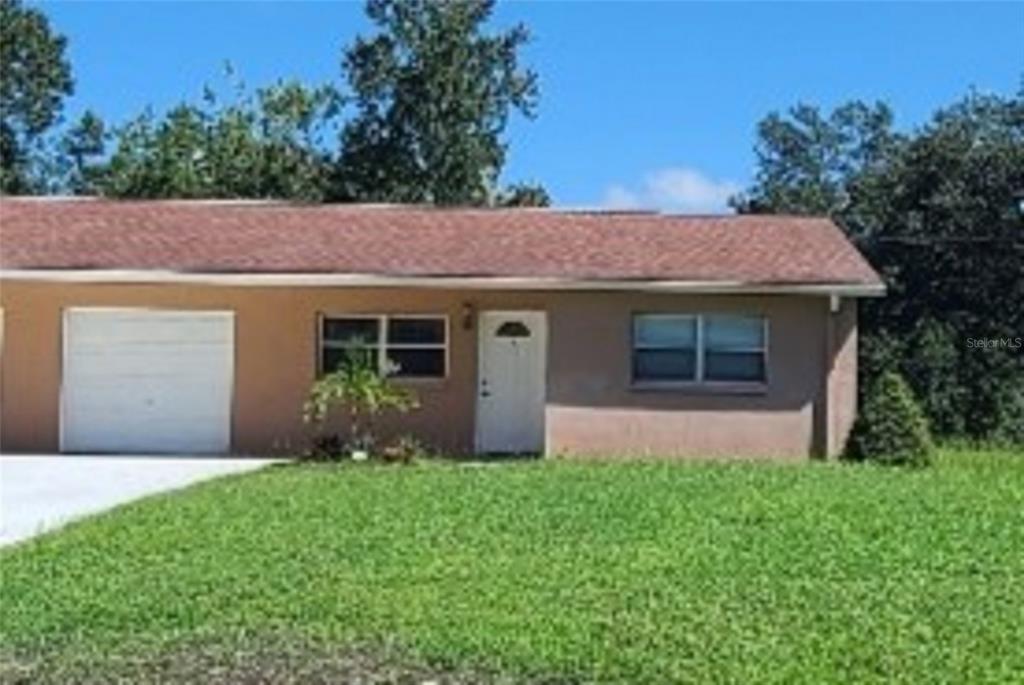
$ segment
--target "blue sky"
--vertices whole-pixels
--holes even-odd
[[[534,36],[523,57],[540,75],[542,96],[536,120],[514,119],[509,131],[511,146],[504,179],[542,181],[560,206],[647,206],[676,211],[718,211],[729,193],[752,179],[755,123],[768,112],[804,101],[829,107],[850,98],[887,100],[895,109],[899,127],[914,126],[973,86],[983,91],[1015,93],[1024,74],[1024,3],[841,3],[517,2],[499,5],[493,24],[498,28],[522,20]],[[90,106],[115,124],[151,105],[159,110],[184,99],[197,99],[204,83],[222,84],[223,65],[228,59],[251,87],[292,76],[310,82],[338,81],[340,49],[358,33],[370,29],[357,2],[71,2],[41,3],[56,28],[68,37],[77,88],[66,109],[69,119]]]

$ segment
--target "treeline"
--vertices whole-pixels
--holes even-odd
[[[519,52],[530,36],[522,25],[494,34],[484,27],[493,11],[493,0],[439,3],[428,0],[369,0],[365,9],[377,32],[358,38],[344,50],[340,70],[342,85],[331,83],[311,86],[293,80],[248,92],[229,71],[227,100],[208,87],[199,101],[182,103],[159,115],[149,110],[113,128],[92,110],[65,127],[57,126],[64,98],[73,92],[72,68],[65,55],[66,39],[54,33],[43,12],[18,0],[0,0],[0,79],[2,86],[0,133],[0,190],[10,194],[74,193],[126,198],[271,198],[324,201],[419,202],[449,205],[545,205],[550,201],[544,188],[530,182],[498,187],[506,153],[505,131],[510,115],[534,116],[539,93],[536,73],[520,65]]]

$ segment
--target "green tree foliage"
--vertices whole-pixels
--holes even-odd
[[[392,382],[387,374],[382,374],[378,368],[374,354],[365,348],[354,346],[347,350],[344,359],[337,369],[325,374],[314,382],[303,406],[303,417],[305,422],[322,426],[336,407],[343,407],[347,410],[350,435],[348,449],[368,450],[372,448],[376,440],[373,430],[373,420],[380,414],[386,411],[406,412],[418,406],[418,400],[411,391]]]
[[[104,154],[107,134],[105,124],[96,112],[89,110],[64,134],[59,144],[59,152],[66,178],[60,182],[70,193],[82,195],[93,194],[101,182],[102,166],[98,161]]]
[[[950,324],[934,318],[920,319],[918,326],[907,334],[902,356],[892,368],[897,371],[902,369],[911,382],[935,433],[953,436],[967,434],[967,418],[964,411],[969,399],[968,388],[961,382],[959,367],[961,361],[958,346],[959,339],[956,329]]]
[[[330,156],[323,150],[322,139],[337,115],[338,97],[331,87],[309,88],[293,81],[257,90],[254,97],[240,96],[228,106],[219,106],[216,96],[208,90],[201,104],[181,104],[159,119],[149,110],[116,131],[114,152],[105,167],[95,173],[98,190],[105,196],[143,198],[287,198],[313,201],[323,199],[331,173]]]
[[[65,55],[67,40],[52,30],[45,15],[37,9],[24,6],[20,0],[0,0],[0,192],[15,194],[32,192],[36,187],[32,172],[32,146],[38,142],[41,135],[58,120],[64,97],[72,93],[73,85],[70,65]]]
[[[501,33],[487,33],[484,28],[493,11],[493,0],[369,0],[366,12],[379,30],[373,36],[357,39],[344,53],[343,65],[350,92],[343,100],[335,87],[282,82],[247,95],[242,85],[224,107],[209,89],[199,103],[184,102],[162,114],[147,110],[119,126],[109,127],[92,111],[58,135],[42,136],[57,120],[62,96],[71,91],[70,68],[63,56],[65,39],[51,34],[45,15],[14,0],[0,0],[3,11],[3,117],[0,139],[3,192],[99,194],[122,198],[282,198],[303,200],[380,201],[509,206],[545,206],[551,201],[542,185],[515,184],[500,191],[497,183],[507,151],[502,135],[513,111],[533,117],[537,96],[536,74],[519,66],[518,52],[528,36],[521,25]],[[352,106],[340,137],[343,101]]]
[[[918,466],[926,465],[930,462],[934,449],[927,421],[908,384],[897,372],[886,372],[869,385],[859,414],[848,443],[847,457],[857,460],[869,460],[881,463]]]
[[[735,202],[740,211],[785,212],[828,214],[848,233],[882,274],[889,287],[888,297],[862,302],[865,386],[886,369],[903,374],[919,397],[937,434],[988,440],[1024,440],[1024,351],[1013,344],[1024,335],[1024,219],[1019,198],[1024,186],[1024,91],[1012,97],[972,94],[935,114],[927,124],[905,135],[893,132],[891,115],[883,105],[847,104],[826,117],[813,108],[797,107],[787,118],[773,113],[759,126],[759,171],[753,186]],[[981,341],[1005,341],[982,347]]]
[[[871,105],[854,101],[839,107],[826,117],[819,108],[805,104],[794,106],[786,116],[773,112],[758,124],[755,151],[758,169],[754,186],[733,201],[740,211],[751,213],[761,212],[830,215],[844,208],[849,202],[848,180],[883,163],[898,140],[892,130],[893,114],[887,105],[880,102]]]
[[[503,207],[546,207],[551,205],[551,199],[545,188],[539,184],[516,183],[507,187],[498,195],[496,204]]]
[[[519,66],[519,49],[528,39],[527,29],[520,24],[503,33],[487,34],[483,27],[493,11],[493,0],[367,0],[367,14],[379,31],[372,36],[359,38],[344,54],[343,69],[357,114],[344,126],[335,195],[344,200],[435,203],[441,205],[482,205],[494,202],[497,179],[505,161],[506,144],[501,138],[512,110],[532,117],[538,95],[536,74]]]

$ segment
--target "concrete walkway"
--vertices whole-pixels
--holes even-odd
[[[254,470],[270,464],[275,460],[202,457],[38,455],[26,456],[1,455],[0,460],[0,546],[26,539],[74,520],[144,496],[181,487],[218,476]]]

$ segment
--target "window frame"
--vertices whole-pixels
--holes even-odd
[[[700,353],[701,361],[702,382],[709,384],[758,384],[763,385],[767,384],[768,374],[768,317],[761,315],[738,313],[728,313],[714,312],[700,315],[700,327],[702,336]],[[710,318],[760,319],[762,326],[762,343],[760,347],[747,347],[724,350],[720,349],[710,350],[721,353],[750,354],[761,354],[764,372],[763,378],[755,380],[713,379],[707,379],[705,357],[709,350],[703,337],[703,331],[706,324],[705,320]]]
[[[378,372],[383,375],[387,370],[388,351],[392,349],[399,350],[439,350],[443,352],[444,370],[442,375],[434,376],[412,375],[389,375],[389,379],[402,383],[434,383],[444,381],[449,377],[451,368],[451,355],[450,318],[448,314],[423,313],[391,313],[387,314],[335,312],[319,312],[318,317],[316,359],[316,372],[318,377],[324,375],[323,360],[325,349],[344,349],[345,345],[325,338],[325,329],[327,320],[346,319],[373,320],[378,321],[378,342],[360,346],[375,351],[377,362]],[[442,343],[388,343],[389,322],[393,319],[441,320],[443,323],[444,339]]]
[[[762,391],[767,388],[770,378],[770,320],[767,315],[759,313],[737,312],[700,312],[638,311],[631,314],[630,366],[629,371],[630,388],[639,389],[693,389],[755,391]],[[694,378],[690,380],[658,379],[637,379],[634,354],[639,349],[659,349],[657,346],[648,346],[638,347],[638,321],[642,318],[691,318],[696,320],[696,354]],[[757,380],[723,380],[707,378],[705,360],[707,351],[705,330],[707,318],[726,317],[760,319],[763,327],[763,347],[745,349],[741,352],[752,353],[758,352],[763,356],[764,378]],[[660,349],[679,349],[665,346]],[[730,350],[738,353],[742,350]]]
[[[663,384],[680,385],[694,384],[699,382],[701,370],[702,356],[700,351],[701,343],[701,331],[700,316],[695,314],[667,312],[654,312],[650,313],[634,313],[632,317],[632,333],[630,353],[630,375],[633,385]],[[693,321],[695,328],[694,349],[695,357],[693,379],[637,379],[635,354],[639,351],[648,350],[679,350],[686,349],[673,345],[639,345],[639,327],[641,319],[685,319]]]

